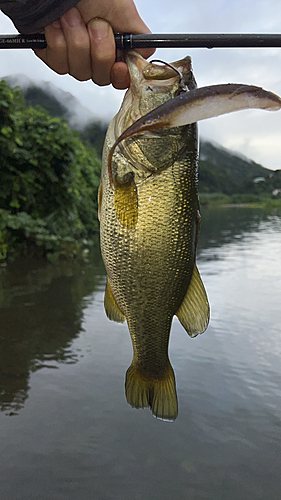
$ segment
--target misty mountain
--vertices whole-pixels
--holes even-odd
[[[260,191],[260,187],[255,186],[254,180],[261,178],[267,179],[272,178],[273,171],[264,167],[261,165],[236,152],[229,150],[218,144],[205,140],[200,140],[200,156],[199,179],[201,192],[221,192],[227,194],[239,193],[240,192],[251,191],[250,187],[253,186],[253,192]],[[265,185],[269,184],[265,180]]]
[[[260,192],[264,190],[271,192],[275,187],[279,188],[281,174],[268,169],[239,153],[227,149],[220,145],[202,138],[200,144],[199,184],[201,192],[218,192],[229,194],[244,192]],[[22,89],[26,102],[31,106],[39,105],[46,109],[51,116],[57,116],[67,120],[71,128],[78,130],[83,141],[88,142],[95,148],[99,156],[101,156],[103,144],[107,126],[102,120],[98,121],[94,115],[80,104],[79,100],[69,93],[57,88],[52,84],[45,82],[36,83],[22,75],[8,76],[4,79],[13,87],[19,85]],[[265,178],[258,185],[253,182],[258,178]]]
[[[240,184],[242,178],[243,180],[260,176],[267,176],[270,170],[239,153],[230,150],[216,143],[204,140],[200,144],[200,159],[203,161],[210,161],[215,166],[224,168],[223,169],[235,183]]]
[[[39,105],[46,109],[51,116],[65,118],[68,122],[71,128],[79,130],[83,129],[88,123],[96,119],[92,113],[79,102],[79,100],[70,93],[58,88],[50,82],[41,81],[39,82],[35,82],[24,75],[18,75],[6,76],[3,79],[12,87],[19,86],[22,90],[25,98],[28,105],[33,106]]]
[[[89,110],[82,106],[78,99],[74,97],[71,93],[63,91],[52,84],[48,82],[43,81],[36,83],[24,75],[12,75],[4,78],[8,84],[12,87],[18,86],[22,89],[26,102],[30,106],[34,106],[39,105],[45,109],[52,117],[57,117],[64,118],[69,124],[71,128],[79,131],[81,138],[84,142],[89,142],[96,150],[97,153],[101,158],[104,139],[108,125],[101,120],[99,121]]]

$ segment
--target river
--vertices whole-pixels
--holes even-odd
[[[170,358],[176,374],[179,409],[178,419],[171,423],[153,418],[150,411],[132,409],[126,402],[124,392],[124,376],[133,355],[127,326],[109,322],[102,307],[105,282],[104,268],[98,250],[92,250],[85,261],[55,265],[40,261],[21,259],[6,267],[0,267],[0,409],[0,496],[1,500],[217,500],[280,500],[281,476],[281,213],[249,208],[208,209],[203,207],[197,262],[211,303],[211,321],[206,333],[190,340],[176,318],[173,323],[170,344]]]

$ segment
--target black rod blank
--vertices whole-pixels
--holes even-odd
[[[178,48],[182,47],[191,48],[206,48],[227,47],[231,48],[244,47],[281,47],[281,35],[277,34],[190,34],[137,34],[139,35],[126,34],[120,35],[116,34],[115,39],[117,48],[129,49],[146,48]]]
[[[37,49],[46,48],[47,46],[46,40],[44,34],[33,34],[29,35],[0,35],[0,49],[4,49],[27,48]]]
[[[114,34],[115,38],[116,48],[126,50],[141,48],[231,48],[246,48],[281,47],[281,34],[226,34],[213,33],[209,34],[118,34]],[[29,35],[0,35],[0,49],[19,48],[24,48],[41,49],[47,46],[44,34],[31,34]]]

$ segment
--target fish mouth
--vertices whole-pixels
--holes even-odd
[[[163,87],[172,85],[179,79],[179,75],[184,78],[192,71],[192,64],[191,57],[189,56],[171,63],[165,63],[164,60],[162,65],[154,62],[148,62],[138,53],[134,51],[129,51],[126,58],[126,62],[128,66],[131,80],[131,85],[137,88],[140,84],[153,85],[155,91],[157,92],[157,85],[158,81],[163,91]]]
[[[190,56],[186,56],[184,59],[178,60],[171,63],[166,63],[165,61],[157,60],[153,60],[147,64],[143,71],[143,75],[146,80],[163,80],[175,77],[175,73],[179,75],[181,79],[185,78],[187,74],[189,74],[192,69],[192,64]],[[161,66],[155,64],[155,62],[162,63]]]

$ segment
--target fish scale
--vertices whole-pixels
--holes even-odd
[[[108,274],[108,281],[117,305],[127,321],[133,344],[134,357],[132,365],[138,377],[150,387],[152,381],[161,381],[168,377],[168,382],[174,398],[168,415],[165,410],[154,409],[154,413],[163,418],[174,419],[177,413],[177,407],[174,376],[168,357],[168,345],[172,318],[179,308],[187,291],[194,267],[198,202],[197,181],[198,154],[197,149],[197,131],[195,125],[187,127],[188,135],[182,129],[175,133],[175,141],[181,145],[182,157],[156,176],[151,175],[145,180],[136,185],[138,204],[138,219],[135,227],[131,230],[118,219],[114,205],[115,189],[110,188],[105,168],[102,177],[103,194],[101,213],[101,247]],[[164,153],[168,143],[165,138],[158,140],[157,155],[151,155],[150,159],[158,169],[159,161],[159,149]],[[130,390],[126,389],[127,397],[132,406],[139,407],[138,399],[130,395]],[[147,402],[152,405],[153,389],[149,388]],[[106,153],[102,161],[106,165]],[[118,158],[112,161],[114,170],[114,162],[118,162]],[[149,140],[145,139],[145,148]]]
[[[168,349],[172,319],[175,314],[191,338],[204,332],[209,322],[209,306],[207,296],[196,265],[196,247],[200,224],[198,192],[198,157],[197,120],[249,107],[259,107],[265,109],[279,109],[281,104],[279,97],[258,87],[231,84],[196,89],[189,56],[172,64],[177,69],[171,73],[171,68],[149,65],[138,53],[131,52],[126,56],[132,84],[126,94],[120,110],[109,126],[103,151],[102,174],[99,198],[101,249],[107,273],[107,283],[105,295],[105,310],[109,319],[121,322],[127,321],[133,345],[133,361],[127,371],[125,384],[127,401],[135,408],[150,407],[154,416],[167,420],[173,420],[177,417],[178,407],[174,372],[169,360]],[[179,79],[178,72],[185,75],[183,83]],[[184,83],[190,90],[182,94]]]

